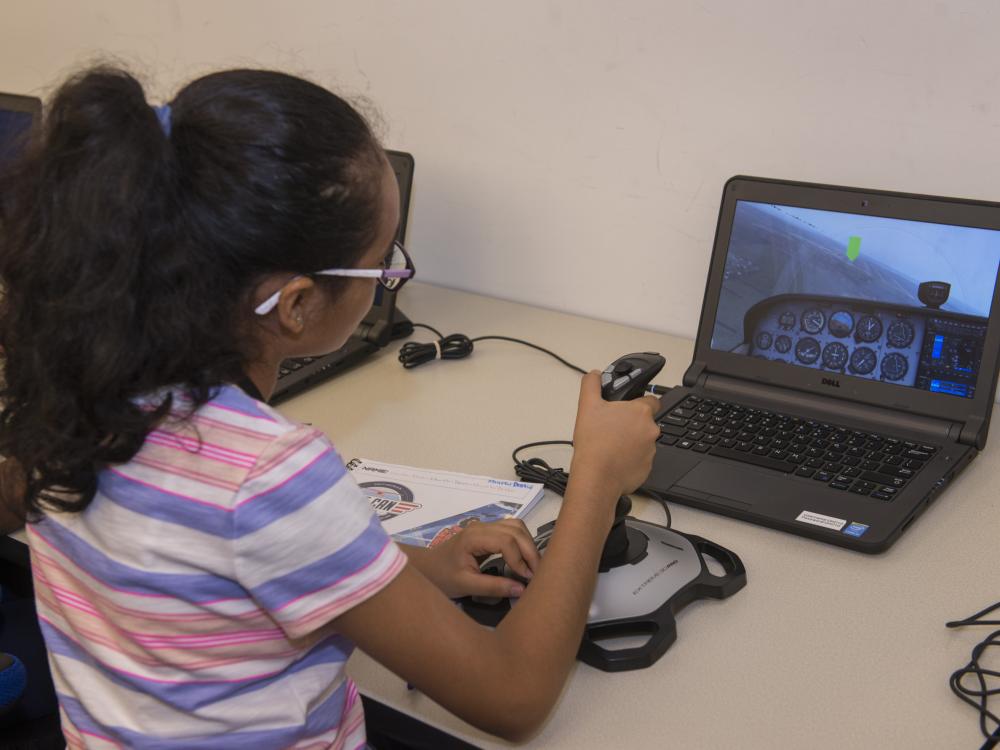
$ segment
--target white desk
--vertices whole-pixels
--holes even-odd
[[[949,692],[948,674],[967,662],[971,647],[987,634],[984,628],[947,631],[943,622],[969,615],[1000,598],[1000,500],[991,486],[1000,456],[996,439],[886,555],[870,557],[673,504],[673,527],[711,539],[739,553],[748,570],[748,586],[728,600],[695,602],[678,616],[678,642],[650,669],[610,675],[577,663],[551,719],[526,747],[552,748],[624,747],[745,748],[943,748],[980,746],[976,713]],[[370,362],[284,404],[283,412],[326,430],[346,458],[357,455],[431,467],[511,477],[510,451],[523,442],[570,437],[578,392],[578,376],[545,355],[514,343],[483,341],[469,359],[434,363],[406,372],[396,360],[396,344]],[[668,358],[657,383],[677,384],[691,355],[691,341],[416,283],[401,293],[400,306],[411,318],[450,333],[511,335],[545,346],[584,368],[600,367],[629,351],[658,350]],[[509,747],[457,719],[359,652],[349,665],[364,692],[483,747]],[[533,528],[556,515],[559,498],[548,496],[528,521]],[[663,515],[654,502],[636,499],[633,514],[656,523]],[[553,449],[537,455],[568,463],[569,453]]]
[[[982,743],[976,712],[950,693],[948,676],[967,662],[972,646],[987,634],[986,628],[947,630],[943,623],[970,615],[1000,598],[1000,497],[995,489],[1000,437],[993,442],[887,553],[872,557],[673,504],[673,527],[718,542],[741,556],[748,571],[748,585],[728,600],[695,602],[678,616],[678,640],[653,667],[635,672],[607,674],[578,663],[549,721],[527,746],[541,748],[637,747],[720,748],[976,748]],[[469,359],[434,363],[407,372],[396,360],[398,344],[379,354],[375,360],[282,405],[282,412],[326,430],[346,459],[362,456],[421,466],[511,477],[511,449],[528,441],[570,438],[578,393],[578,376],[546,355],[513,343],[492,341],[480,343]],[[415,322],[429,323],[445,333],[510,335],[545,346],[585,369],[601,368],[625,352],[648,350],[663,352],[668,364],[655,382],[676,386],[691,357],[692,341],[416,283],[401,292],[400,307]],[[349,664],[363,691],[483,747],[510,747],[450,715],[360,652]],[[531,529],[556,515],[559,499],[549,495],[529,519]],[[656,522],[664,517],[658,505],[638,498],[632,514]],[[554,449],[545,457],[570,459]],[[418,329],[419,340],[430,340],[430,333]]]

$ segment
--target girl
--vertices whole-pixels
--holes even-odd
[[[474,525],[433,550],[402,548],[388,538],[325,436],[290,421],[266,406],[281,361],[338,349],[366,314],[378,283],[396,289],[413,273],[412,261],[394,241],[400,210],[395,178],[366,121],[341,98],[309,82],[276,72],[237,70],[208,75],[188,85],[166,107],[150,108],[139,83],[123,71],[100,67],[65,82],[47,109],[42,131],[0,188],[0,343],[5,353],[0,449],[28,525],[38,607],[69,747],[241,748],[358,747],[365,743],[361,703],[343,667],[355,644],[466,721],[505,738],[522,739],[537,729],[553,706],[575,657],[616,498],[636,487],[649,472],[658,431],[651,417],[656,399],[604,403],[596,372],[583,377],[575,429],[571,479],[544,563],[521,522]],[[448,596],[523,594],[519,604],[495,631],[478,626],[454,606]],[[498,551],[531,585],[479,574],[477,557]]]

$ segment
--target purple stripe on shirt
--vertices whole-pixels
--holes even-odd
[[[263,418],[273,422],[277,421],[273,415],[263,410],[259,402],[234,385],[224,385],[213,397],[209,403],[213,406],[217,406],[248,416],[256,418]]]
[[[330,447],[300,470],[280,483],[241,503],[235,510],[235,527],[233,539],[258,531],[271,523],[304,507],[325,493],[331,491],[346,474],[347,470],[339,456]]]
[[[231,579],[209,574],[154,573],[126,565],[112,559],[51,518],[46,517],[32,526],[32,530],[81,569],[110,587],[130,594],[167,597],[193,604],[199,604],[228,599],[248,599],[248,591]]]
[[[354,647],[351,642],[341,637],[326,638],[306,652],[297,660],[278,672],[254,675],[242,680],[197,680],[191,674],[182,680],[171,682],[146,678],[136,674],[122,671],[98,662],[77,643],[64,634],[53,624],[41,618],[40,625],[48,651],[54,655],[71,659],[87,665],[120,686],[154,698],[181,711],[192,712],[222,700],[228,700],[247,695],[301,671],[325,664],[341,664],[347,661]]]
[[[80,731],[108,738],[128,748],[140,748],[144,750],[242,750],[262,748],[284,748],[312,737],[327,733],[339,726],[348,692],[346,681],[310,712],[305,723],[273,729],[240,731],[221,727],[218,734],[169,738],[158,735],[146,734],[118,726],[108,726],[97,723],[78,700],[63,694],[58,695],[60,704],[75,727]]]
[[[169,523],[175,523],[214,536],[230,539],[235,535],[232,513],[225,508],[213,506],[143,482],[111,470],[100,471],[98,479],[98,492],[110,502],[140,514]]]
[[[232,510],[203,503],[142,482],[113,471],[102,471],[99,477],[99,492],[112,502],[137,513],[169,523],[173,523],[224,539],[232,539],[257,531],[271,523],[309,504],[347,473],[340,457],[330,448],[309,464],[277,486],[263,492],[239,509],[235,516]]]
[[[341,574],[345,571],[360,571],[377,558],[389,541],[389,537],[374,514],[372,515],[366,528],[353,540],[337,551],[303,567],[252,588],[251,593],[262,606],[270,612],[275,612],[297,599],[333,585],[336,581],[330,576]],[[249,564],[253,565],[253,550],[242,552]],[[332,516],[329,523],[337,523]]]

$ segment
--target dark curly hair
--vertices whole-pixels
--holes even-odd
[[[245,364],[253,357],[249,299],[257,282],[268,273],[283,271],[306,273],[333,266],[353,266],[376,238],[383,151],[365,120],[346,101],[309,81],[272,71],[234,70],[207,75],[185,86],[171,102],[171,128],[163,128],[137,80],[122,69],[98,66],[73,77],[56,92],[24,154],[0,175],[0,343],[3,354],[3,381],[0,387],[0,455],[14,459],[26,483],[23,515],[31,521],[43,510],[80,511],[93,499],[100,469],[132,459],[150,430],[171,410],[172,398],[163,387],[182,388],[195,409],[210,399],[219,385],[239,379]],[[139,397],[166,392],[151,408],[138,405]],[[336,280],[323,280],[324,288],[335,294]]]

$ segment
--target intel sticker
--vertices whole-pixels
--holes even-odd
[[[839,532],[848,522],[844,519],[840,519],[809,511],[802,511],[795,520],[831,529]]]
[[[856,537],[860,537],[869,529],[869,525],[856,522],[851,522],[847,527],[843,529],[843,533]]]

